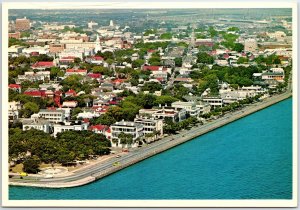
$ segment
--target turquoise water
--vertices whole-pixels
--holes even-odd
[[[147,199],[292,199],[292,100],[291,98],[232,123],[177,147],[153,157],[89,185],[74,188],[56,189],[31,188],[27,187],[9,187],[9,198],[14,200],[31,199]]]

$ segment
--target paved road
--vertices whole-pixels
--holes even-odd
[[[66,183],[82,179],[88,177],[101,177],[109,174],[113,171],[120,170],[122,166],[126,166],[132,164],[155,154],[166,150],[177,145],[185,142],[193,138],[208,132],[231,122],[245,116],[285,99],[292,95],[291,90],[292,87],[290,78],[288,87],[285,93],[268,98],[261,102],[256,103],[248,105],[241,110],[226,114],[222,117],[211,122],[206,123],[203,125],[184,131],[179,134],[175,135],[171,135],[161,140],[137,149],[133,149],[128,153],[119,158],[113,158],[101,163],[93,165],[92,167],[86,168],[82,170],[78,170],[74,175],[70,175],[65,177],[60,177],[48,179],[39,177],[34,177],[30,176],[20,179],[17,177],[10,178],[10,182],[39,184],[43,185],[45,184]],[[113,166],[114,162],[119,162],[119,166]]]

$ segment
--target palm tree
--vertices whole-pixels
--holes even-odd
[[[148,133],[144,136],[147,138],[147,142],[152,142],[151,141],[154,136],[154,133]],[[149,140],[150,138],[150,141]]]
[[[154,130],[153,133],[155,137],[155,141],[161,133],[160,131]]]
[[[130,148],[133,142],[133,136],[131,134],[127,134],[126,143],[128,146],[129,144]]]
[[[119,140],[115,138],[111,140],[113,141],[112,142],[115,144],[117,145],[115,146],[118,146],[118,142]]]
[[[122,144],[122,148],[123,148],[125,144],[130,145],[133,143],[133,136],[131,134],[127,134],[123,132],[121,132],[118,136],[119,140],[120,138],[120,143]]]

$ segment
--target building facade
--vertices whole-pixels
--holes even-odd
[[[143,136],[143,125],[138,123],[126,121],[119,121],[121,122],[117,122],[110,126],[111,131],[112,145],[114,147],[118,147],[125,146],[121,144],[121,140],[118,136],[122,133],[129,134],[132,136],[133,140],[133,144],[130,146],[135,147],[138,145],[135,141],[134,143],[134,141]]]
[[[30,28],[30,20],[25,17],[21,19],[16,19],[16,22],[15,27],[16,31],[20,31],[29,30]]]
[[[42,118],[47,120],[52,123],[56,123],[63,122],[65,119],[65,111],[63,110],[55,110],[41,109],[38,114],[40,119],[41,118]]]

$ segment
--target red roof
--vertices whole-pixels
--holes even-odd
[[[86,118],[84,119],[83,120],[84,123],[89,123],[89,119]]]
[[[25,91],[24,94],[34,97],[45,97],[46,96],[45,91],[39,90],[32,90],[28,91]]]
[[[69,95],[76,95],[76,91],[75,91],[72,89],[69,90],[64,94]]]
[[[53,67],[54,65],[53,61],[39,61],[41,62],[36,62],[36,63],[31,66],[33,67]]]
[[[155,78],[159,81],[164,81],[165,79],[161,77]]]
[[[144,65],[143,70],[157,71],[159,70],[160,67],[161,69],[161,66],[145,66]]]
[[[228,57],[229,59],[229,55],[228,54],[224,54],[223,57],[227,59]]]
[[[62,92],[58,90],[54,92],[56,95],[61,95],[62,93]]]
[[[127,79],[117,79],[113,81],[111,82],[113,83],[122,83]]]
[[[39,52],[31,52],[30,54],[33,56],[35,56],[39,55]]]
[[[8,87],[11,88],[21,88],[21,85],[17,84],[9,84]]]
[[[86,76],[88,76],[95,79],[101,78],[103,76],[99,73],[90,73]]]
[[[104,60],[104,58],[100,56],[95,56],[93,57],[92,58],[92,59],[97,60]]]
[[[85,74],[87,71],[88,70],[80,69],[67,69],[66,72],[69,73],[75,72],[78,73],[84,72]]]
[[[75,59],[75,56],[65,56],[67,57],[63,57],[60,59]]]
[[[116,105],[118,103],[115,101],[109,101],[109,104],[112,105]]]
[[[156,52],[156,50],[150,49],[146,51],[150,53]]]
[[[99,124],[99,125],[90,126],[90,129],[93,130],[100,130],[98,131],[103,130],[107,130],[108,128],[108,126],[107,125],[103,125]]]

